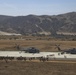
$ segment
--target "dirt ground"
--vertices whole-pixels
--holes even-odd
[[[63,60],[63,62],[59,61],[55,62],[57,61],[53,62],[55,61],[47,62],[36,62],[22,61],[10,61],[7,63],[4,61],[0,61],[0,75],[76,75],[76,63],[68,63],[70,62],[66,63],[65,61],[65,64]]]
[[[17,44],[21,46],[19,47],[26,47],[24,48],[31,47],[35,47],[39,49],[41,51],[58,51],[58,50],[55,45],[60,45],[60,47],[63,51],[65,49],[76,48],[76,41],[60,41],[48,40],[50,41],[46,40],[0,40],[0,50],[16,50],[18,49],[14,48],[16,43]]]
[[[64,62],[66,61],[58,61],[42,62],[38,62],[34,61],[36,62],[22,61],[10,61],[7,63],[3,60],[1,61],[0,62],[0,75],[76,75],[76,61],[70,62],[71,61]],[[55,45],[58,44],[56,45],[60,45],[60,48],[63,49],[76,48],[76,41],[69,41],[53,40],[38,40],[34,39],[36,40],[32,39],[34,40],[0,40],[0,50],[16,50],[18,49],[14,48],[15,44],[18,44],[22,47],[27,47],[25,48],[30,47],[32,46],[37,48],[41,50],[39,51],[58,51]]]

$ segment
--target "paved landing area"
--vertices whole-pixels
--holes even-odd
[[[76,54],[62,54],[59,52],[47,52],[33,53],[25,53],[24,51],[20,52],[22,51],[0,51],[0,57],[3,57],[1,56],[6,57],[49,57],[50,59],[54,58],[55,59],[76,59]]]

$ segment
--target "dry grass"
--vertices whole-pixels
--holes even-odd
[[[16,50],[16,48],[14,48],[16,42],[16,44],[19,44],[23,47],[27,47],[25,48],[30,47],[32,47],[30,46],[36,47],[42,51],[58,51],[56,47],[55,49],[55,45],[58,44],[60,44],[60,48],[63,49],[75,48],[76,46],[76,41],[58,41],[48,40],[50,41],[46,40],[0,40],[0,50]]]
[[[6,63],[4,61],[0,61],[0,75],[76,75],[76,63],[64,63],[56,62],[58,63],[54,62],[32,62],[18,61],[14,61]]]
[[[0,75],[76,75],[76,63],[70,63],[68,60],[68,63],[64,62],[63,60],[62,64],[60,61],[56,62],[30,62],[26,61],[28,62],[22,61],[11,61],[7,63],[4,62],[6,61],[0,61]],[[19,44],[23,47],[28,47],[32,46],[36,47],[42,51],[57,51],[57,49],[55,49],[55,44],[59,44],[62,46],[59,46],[63,49],[71,48],[76,47],[76,41],[61,41],[47,40],[38,40],[34,39],[36,40],[32,39],[34,40],[0,40],[0,50],[16,50],[14,47],[15,43]]]

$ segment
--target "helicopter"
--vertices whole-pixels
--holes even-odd
[[[39,49],[38,49],[34,47],[30,47],[26,48],[24,47],[20,47],[20,45],[19,44],[15,44],[15,48],[16,48],[22,52],[23,51],[26,53],[39,53],[40,52]]]
[[[61,54],[67,53],[65,54],[76,54],[76,48],[67,49],[63,50],[62,51],[60,47],[59,46],[61,45],[54,45],[57,46],[55,47],[59,49],[57,50],[61,52]]]

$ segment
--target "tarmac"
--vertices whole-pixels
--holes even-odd
[[[31,58],[35,57],[33,58],[42,57],[51,59],[64,60],[76,60],[76,54],[68,54],[64,53],[66,54],[61,54],[61,52],[47,52],[33,53],[26,53],[23,51],[0,51],[0,57],[22,57]]]

